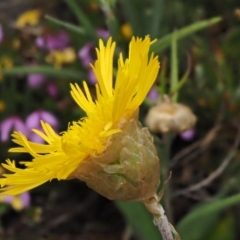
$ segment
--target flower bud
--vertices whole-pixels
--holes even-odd
[[[139,201],[149,200],[156,192],[159,184],[160,168],[159,161],[152,137],[147,129],[142,127],[140,123],[137,120],[137,116],[127,121],[123,120],[118,127],[122,130],[119,134],[112,135],[108,142],[105,150],[100,154],[102,155],[91,156],[83,161],[75,171],[69,176],[85,181],[88,186],[109,199],[113,200],[130,201],[128,200]]]
[[[150,131],[158,133],[158,132],[163,133],[173,132],[174,133],[180,133],[187,130],[192,128],[195,124],[197,120],[196,116],[193,113],[190,108],[185,105],[178,103],[168,102],[164,101],[162,102],[161,102],[156,106],[150,109],[146,117],[145,122]]]

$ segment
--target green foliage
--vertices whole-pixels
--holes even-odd
[[[139,239],[143,240],[148,239],[155,240],[159,240],[160,238],[160,234],[157,228],[153,223],[151,214],[148,212],[143,204],[139,202],[116,202],[116,204],[121,211],[124,215],[124,216],[129,223],[131,227],[134,231],[138,237]]]

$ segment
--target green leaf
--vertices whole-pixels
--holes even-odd
[[[65,69],[60,69],[54,68],[50,66],[40,66],[36,67],[16,67],[9,69],[2,70],[3,75],[6,76],[14,76],[18,74],[22,74],[39,73],[43,74],[47,76],[53,77],[66,78],[69,80],[76,80],[81,81],[83,78],[83,73],[78,71]]]
[[[207,223],[212,221],[211,219],[213,218],[222,211],[227,208],[234,205],[240,204],[240,194],[239,194],[223,199],[217,200],[207,203],[202,204],[197,207],[193,210],[184,218],[179,222],[176,228],[182,239],[187,240],[199,240],[204,239],[202,235],[201,235],[204,230],[208,225]]]
[[[150,35],[153,39],[154,38],[159,36],[161,20],[163,16],[164,10],[164,1],[162,0],[153,0],[153,3],[151,9],[151,19],[149,28],[150,28]]]
[[[220,216],[222,217],[218,218],[218,222],[209,235],[205,238],[203,239],[210,240],[214,239],[221,240],[227,240],[225,239],[232,240],[237,239],[237,234],[235,230],[236,227],[234,215],[233,214],[229,214],[225,216]]]
[[[188,36],[198,31],[211,26],[221,21],[223,19],[220,17],[216,17],[208,20],[205,20],[194,23],[190,25],[179,30],[178,31],[178,40]],[[172,37],[174,33],[171,33],[162,38],[152,45],[151,50],[156,53],[160,53],[161,52],[165,49],[171,45]]]
[[[106,21],[106,23],[113,39],[114,40],[116,41],[119,36],[119,24],[114,14],[113,10],[110,5],[112,4],[112,7],[115,3],[115,0],[114,1],[98,0],[98,4],[102,7],[101,8],[105,15]]]
[[[56,24],[57,25],[65,28],[70,31],[72,31],[78,33],[82,35],[85,35],[86,33],[84,29],[78,26],[74,25],[73,24],[62,21],[50,16],[46,15],[45,18],[51,22]]]
[[[149,28],[147,24],[148,24],[148,20],[146,14],[146,5],[147,5],[145,0],[121,0],[122,6],[123,9],[127,19],[129,21],[133,31],[133,34],[139,37],[143,37],[147,34],[148,34]]]
[[[171,82],[171,86],[170,84],[171,90],[169,91],[173,92],[174,88],[175,90],[178,84],[178,66],[177,49],[177,31],[174,31],[173,35],[172,35],[171,52],[171,76],[170,80]],[[175,102],[177,101],[178,93],[179,92],[175,92],[175,93],[172,98],[172,101]]]
[[[123,214],[125,218],[128,223],[132,228],[139,239],[144,240],[159,240],[161,239],[161,235],[157,228],[153,223],[153,218],[142,203],[138,202],[124,202],[116,201],[116,204]]]
[[[95,39],[96,39],[96,35],[95,30],[93,26],[86,15],[85,14],[81,9],[75,0],[65,0],[66,3],[76,17],[79,23],[79,24],[83,26],[86,32],[89,35]]]

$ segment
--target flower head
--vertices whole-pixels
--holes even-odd
[[[171,132],[176,133],[180,133],[192,128],[196,123],[197,119],[189,107],[183,104],[172,102],[169,101],[169,99],[165,99],[157,105],[151,108],[148,113],[145,120],[146,124],[151,131],[154,132],[166,133]]]
[[[108,198],[126,200],[144,198],[145,195],[154,194],[159,182],[159,163],[154,146],[147,130],[141,127],[137,120],[137,114],[139,106],[143,101],[156,78],[159,68],[158,58],[153,55],[148,56],[151,42],[148,36],[143,39],[133,37],[130,43],[128,59],[124,60],[121,53],[118,60],[118,69],[114,88],[113,84],[113,56],[115,48],[115,44],[110,37],[105,46],[102,40],[99,41],[99,49],[97,49],[97,59],[92,68],[98,81],[96,85],[96,94],[97,98],[94,102],[91,96],[87,84],[83,82],[83,90],[76,84],[71,84],[71,94],[76,103],[86,112],[86,117],[70,124],[67,130],[59,135],[55,133],[49,123],[41,122],[44,133],[34,128],[33,131],[45,140],[47,144],[39,144],[31,142],[20,132],[13,132],[13,141],[21,146],[10,149],[10,152],[29,152],[33,157],[32,161],[21,161],[25,169],[16,168],[15,161],[8,160],[2,166],[14,173],[4,174],[0,181],[2,188],[2,194],[13,195],[18,194],[38,186],[55,178],[59,180],[76,177],[84,181],[91,187]],[[124,190],[131,191],[130,196]]]

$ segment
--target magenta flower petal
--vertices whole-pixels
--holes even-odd
[[[29,74],[27,79],[28,81],[28,85],[32,88],[34,89],[39,87],[44,83],[46,79],[44,75],[43,74],[35,73],[31,73],[33,74]]]
[[[30,129],[36,128],[40,126],[40,119],[39,112],[37,111],[35,112],[34,112],[29,115],[28,116],[26,120],[26,126]]]
[[[41,144],[45,142],[44,139],[43,139],[38,135],[36,133],[32,132],[33,133],[29,134],[28,139],[33,142],[36,143],[37,143]],[[38,129],[36,130],[42,131],[42,129]]]
[[[57,32],[49,34],[42,36],[38,36],[40,37],[36,38],[35,43],[39,48],[44,48],[50,51],[55,50],[62,50],[66,48],[70,45],[70,38],[67,32],[63,31],[58,31],[60,32]]]
[[[4,196],[4,202],[8,204],[11,204],[14,198],[14,196]]]
[[[4,120],[0,125],[0,133],[1,141],[4,142],[9,140],[11,133],[12,130],[19,131],[26,135],[28,134],[28,131],[26,126],[22,120],[18,117],[17,116],[13,116]]]
[[[194,138],[196,134],[196,130],[194,128],[192,129],[187,130],[180,134],[180,136],[183,140],[188,141],[194,140],[192,139]]]
[[[108,30],[102,29],[97,29],[96,32],[98,36],[102,38],[107,39],[110,37],[110,34]]]
[[[31,202],[31,198],[29,192],[25,192],[21,194],[19,195],[21,196],[19,196],[21,200],[23,207],[24,208],[28,208],[29,207]]]
[[[0,44],[3,40],[4,35],[3,32],[2,25],[0,23]]]
[[[43,110],[39,110],[32,113],[27,117],[26,122],[26,126],[30,129],[38,129],[36,130],[42,131],[42,129],[40,121],[42,120],[45,122],[49,123],[53,128],[53,129],[57,130],[57,129],[59,125],[58,119],[51,113]],[[28,136],[28,137],[31,141],[39,143],[43,143],[44,141],[43,139],[33,132],[31,132]]]
[[[50,84],[47,84],[46,88],[49,95],[53,97],[56,97],[57,96],[59,92],[57,87],[56,84],[52,83],[48,83]]]
[[[19,131],[23,133],[24,135],[28,135],[28,131],[29,133],[28,129],[25,124],[21,119],[15,117],[14,120],[14,129],[15,131]]]
[[[90,69],[88,73],[88,79],[89,83],[94,84],[96,84],[97,80],[95,75],[92,69]]]
[[[147,96],[149,99],[150,100],[154,102],[156,102],[157,101],[159,97],[159,93],[156,88],[152,87],[154,88],[151,88]]]
[[[45,41],[43,37],[41,36],[40,36],[36,38],[35,42],[36,46],[40,48],[44,48],[45,46]]]
[[[9,138],[10,136],[10,132],[12,128],[14,123],[14,119],[10,117],[10,118],[5,119],[0,125],[0,130],[1,140],[2,142],[6,142]]]
[[[54,115],[49,112],[45,111],[41,111],[40,114],[41,120],[43,120],[43,121],[48,123],[54,128],[56,128],[59,124],[58,120],[57,119]]]
[[[80,49],[78,53],[78,56],[82,63],[84,67],[89,68],[89,64],[93,62],[94,60],[92,56],[91,57],[91,52],[93,48],[94,48],[92,43],[87,43],[87,44],[83,46],[84,47]]]

